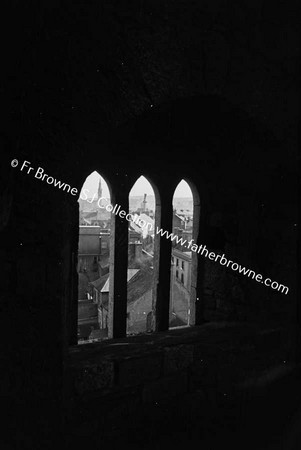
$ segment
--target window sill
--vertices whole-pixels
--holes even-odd
[[[223,372],[235,367],[230,377],[235,384],[241,383],[249,376],[243,364],[247,354],[250,360],[255,360],[251,371],[259,374],[270,366],[279,364],[281,357],[276,343],[283,340],[282,329],[271,326],[264,329],[259,324],[212,322],[198,326],[175,328],[168,331],[108,340],[70,347],[65,363],[65,378],[69,399],[80,399],[89,401],[94,398],[110,395],[120,395],[129,389],[134,398],[138,396],[142,402],[146,402],[197,389],[202,385],[204,388],[219,380],[216,370]],[[266,356],[269,353],[269,362]]]
[[[98,342],[69,346],[68,359],[71,363],[78,361],[87,360],[96,356],[112,356],[113,358],[134,356],[144,354],[149,354],[150,351],[156,351],[163,347],[184,344],[188,344],[203,341],[221,342],[231,335],[233,330],[249,330],[249,333],[253,334],[257,325],[237,323],[235,322],[212,322],[197,326],[186,326],[174,328],[167,331],[143,334],[117,339],[108,339]]]

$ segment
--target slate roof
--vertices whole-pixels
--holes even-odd
[[[139,269],[135,269],[137,268],[133,269],[128,269],[127,274],[127,281],[129,282],[139,271]],[[109,292],[109,288],[110,282],[109,276],[105,284],[101,290],[102,294],[104,292]]]
[[[91,285],[97,289],[99,291],[103,290],[102,289],[109,277],[109,273],[107,273],[96,280],[91,282],[90,281],[90,286]]]
[[[135,268],[131,269],[128,269],[127,275],[128,287],[128,303],[134,302],[144,295],[148,291],[153,288],[153,269],[147,266],[139,269]],[[89,283],[89,285],[95,287],[99,291],[103,293],[109,291],[110,282],[109,277],[109,272],[93,282],[87,283],[87,287]]]
[[[132,303],[140,298],[148,291],[153,288],[153,281],[154,273],[152,268],[146,266],[139,269],[139,273],[128,282],[127,297],[128,298],[127,303]]]

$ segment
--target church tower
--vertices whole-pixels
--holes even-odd
[[[101,178],[99,179],[98,192],[98,200],[102,197],[102,189],[101,182]],[[98,204],[101,205],[102,201],[101,202],[100,200]]]
[[[147,202],[146,200],[147,194],[144,194],[144,198],[142,204],[141,202],[141,206],[142,212],[146,212],[146,206]]]

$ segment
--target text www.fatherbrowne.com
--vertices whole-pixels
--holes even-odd
[[[261,274],[257,274],[252,270],[245,267],[233,261],[226,258],[224,254],[220,255],[208,250],[205,245],[197,245],[192,238],[190,241],[185,240],[174,234],[168,232],[156,227],[156,234],[176,242],[178,244],[196,253],[203,255],[213,261],[218,262],[223,266],[230,267],[233,271],[237,271],[248,277],[273,289],[286,294],[289,292],[289,288],[269,278],[264,279]],[[29,161],[24,160],[22,165],[20,171],[26,170],[28,175],[33,171],[34,177],[51,185],[65,191],[66,190],[75,196],[78,192],[78,188],[71,188],[71,186],[58,180],[44,172],[44,169],[40,167],[36,170],[32,167]],[[99,208],[104,208],[109,212],[134,223],[138,224],[143,229],[147,229],[151,233],[153,227],[151,223],[147,223],[136,215],[134,216],[121,209],[121,206],[116,204],[114,207],[108,203],[105,207],[99,203]],[[87,200],[87,189],[83,189],[80,196],[83,200]],[[15,168],[18,166],[19,162],[16,158],[11,161],[11,166]],[[99,201],[104,200],[107,202],[107,198],[101,197]],[[82,195],[86,196],[83,199]]]
[[[252,270],[245,267],[231,260],[226,258],[224,254],[220,255],[208,250],[205,245],[197,245],[193,242],[193,238],[189,241],[183,239],[178,236],[163,230],[156,227],[156,233],[166,237],[166,238],[179,244],[190,250],[205,256],[211,260],[219,263],[224,266],[230,267],[232,270],[237,271],[250,278],[254,279],[258,282],[263,284],[273,289],[281,292],[287,294],[289,290],[289,288],[275,281],[273,281],[269,278],[264,279],[261,274],[257,274]]]

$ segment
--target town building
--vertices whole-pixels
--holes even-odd
[[[174,327],[184,325],[189,325],[190,321],[191,282],[191,251],[183,251],[176,248],[172,248],[171,267],[171,291],[170,296],[171,300],[170,307],[170,326]]]

